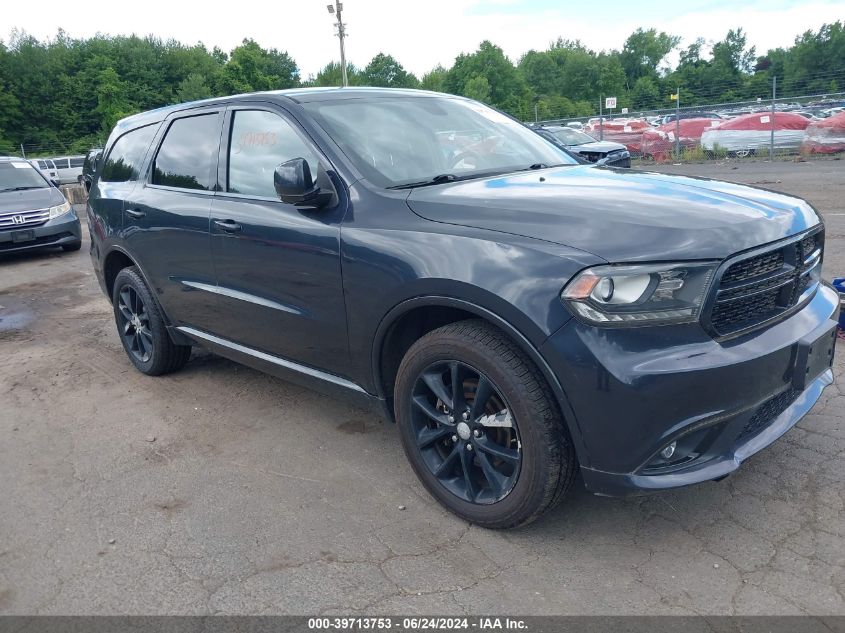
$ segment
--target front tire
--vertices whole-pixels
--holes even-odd
[[[154,376],[174,372],[186,364],[192,351],[190,346],[177,345],[173,343],[167,331],[160,309],[136,267],[128,267],[120,271],[115,279],[112,300],[119,337],[130,360],[137,369],[144,374]]]
[[[554,506],[571,486],[578,464],[562,417],[537,367],[503,332],[481,320],[469,320],[447,325],[426,334],[411,346],[399,367],[395,391],[395,412],[405,453],[423,484],[442,505],[468,521],[489,528],[510,528],[530,523]]]

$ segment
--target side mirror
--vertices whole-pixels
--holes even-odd
[[[302,207],[322,208],[331,200],[332,196],[331,192],[324,192],[314,183],[309,165],[306,160],[300,157],[289,160],[277,166],[274,173],[274,187],[279,197],[283,202]]]

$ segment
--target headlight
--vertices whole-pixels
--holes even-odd
[[[63,204],[51,207],[49,210],[49,219],[53,219],[71,211],[72,206],[67,200]]]
[[[584,270],[565,287],[560,295],[578,316],[593,324],[609,326],[622,326],[693,322],[698,319],[702,305],[718,262],[652,264],[646,265],[600,266]]]

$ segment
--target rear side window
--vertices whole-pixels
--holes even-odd
[[[111,149],[102,169],[100,180],[106,182],[124,182],[138,179],[142,160],[152,140],[156,130],[156,125],[150,125],[126,133],[117,140]]]
[[[177,119],[171,124],[155,158],[152,184],[189,189],[208,190],[212,189],[212,161],[217,152],[220,128],[218,114],[209,114]]]
[[[69,159],[70,167],[74,168],[78,168],[83,166],[84,161],[84,157],[76,157],[78,158],[73,158]]]
[[[68,159],[54,159],[54,161],[53,161],[55,165],[58,169],[64,169],[68,168]]]
[[[274,171],[279,164],[295,158],[303,158],[308,162],[312,175],[316,180],[318,161],[316,156],[288,122],[273,112],[240,110],[234,112],[229,147],[228,176],[227,192],[277,198],[274,185]]]

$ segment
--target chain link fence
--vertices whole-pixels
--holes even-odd
[[[676,107],[635,111],[607,109],[614,101],[602,97],[598,116],[549,118],[527,122],[533,126],[563,126],[579,130],[595,140],[617,142],[625,145],[635,159],[643,161],[697,161],[713,159],[736,159],[821,158],[845,152],[845,92],[817,94],[682,106],[676,102]]]

